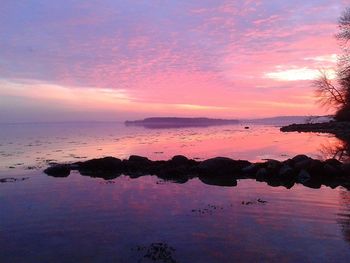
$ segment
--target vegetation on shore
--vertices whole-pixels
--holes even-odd
[[[321,71],[321,75],[313,84],[316,90],[316,94],[318,98],[318,102],[323,106],[335,108],[336,112],[334,117],[338,121],[350,121],[350,6],[343,13],[340,17],[338,23],[339,31],[336,37],[343,53],[338,56],[338,61],[336,70],[336,77],[333,81],[326,73],[327,72]]]

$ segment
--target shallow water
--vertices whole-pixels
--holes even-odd
[[[199,128],[157,129],[147,129],[140,127],[127,127],[120,123],[53,123],[51,124],[0,124],[0,171],[7,171],[11,166],[11,169],[20,169],[40,167],[46,166],[48,161],[68,162],[106,156],[113,156],[121,158],[125,158],[133,154],[144,155],[151,159],[167,159],[179,153],[188,157],[201,159],[219,156],[231,157],[235,159],[246,159],[252,161],[258,161],[262,159],[276,159],[283,160],[301,153],[307,154],[316,158],[326,158],[333,155],[332,149],[342,143],[331,135],[323,134],[297,133],[282,133],[277,126],[252,125],[248,130],[242,125],[233,125]]]
[[[189,157],[202,159],[214,156],[226,156],[238,159],[259,160],[265,158],[286,159],[298,153],[305,153],[313,157],[326,158],[332,153],[329,149],[341,142],[329,135],[282,133],[275,126],[253,126],[247,131],[242,125],[198,128],[149,130],[138,127],[128,127],[116,123],[30,124],[2,125],[0,133],[0,179],[11,177],[23,180],[0,182],[0,262],[176,262],[291,262],[350,262],[350,192],[340,187],[333,189],[329,188],[311,189],[297,184],[291,189],[270,186],[250,180],[239,180],[237,187],[219,187],[205,184],[196,178],[182,184],[163,181],[152,175],[133,179],[123,175],[111,181],[83,176],[74,171],[68,178],[52,178],[42,173],[42,168],[47,165],[48,160],[72,161],[109,155],[123,158],[133,154],[145,155],[152,159],[166,159],[175,154],[183,154]],[[162,243],[163,254],[153,254],[155,243]],[[158,261],[151,260],[153,255]]]

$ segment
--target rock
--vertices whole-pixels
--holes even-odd
[[[260,168],[256,173],[256,178],[259,179],[264,179],[268,174],[268,172],[266,168]]]
[[[232,174],[241,172],[242,169],[250,165],[251,163],[247,161],[235,160],[230,159],[230,158],[221,157],[218,157],[210,159],[201,162],[198,166],[198,171],[200,174],[211,175],[215,176],[216,175],[232,175]]]
[[[337,176],[341,174],[341,166],[337,166],[329,164],[330,163],[325,163],[324,166],[324,174],[328,176]]]
[[[79,168],[77,168],[81,171],[88,172],[96,173],[94,172],[106,172],[104,171],[113,172],[118,172],[122,170],[122,162],[120,159],[112,157],[104,157],[104,158],[88,160],[89,161],[82,162],[79,164]]]
[[[49,167],[44,170],[44,174],[45,173],[50,176],[57,177],[68,177],[70,174],[70,170],[69,166],[65,165],[56,165]]]
[[[242,170],[243,173],[246,174],[252,175],[253,173],[255,176],[256,172],[260,169],[258,168],[261,168],[261,165],[259,164],[251,164],[251,165],[244,167]]]
[[[297,171],[304,170],[308,169],[310,165],[313,160],[310,157],[309,159],[301,160],[297,162],[294,162],[294,167]]]
[[[342,174],[346,176],[350,176],[350,163],[345,163],[347,164],[344,164],[341,166]]]
[[[151,161],[146,157],[135,155],[131,155],[128,160],[130,162],[138,163],[143,164],[147,164],[145,163],[149,164]]]
[[[271,173],[269,174],[277,174],[282,165],[282,163],[276,160],[269,159],[271,160],[268,160],[265,164],[266,169]]]
[[[131,155],[128,160],[124,160],[123,163],[126,172],[130,173],[130,175],[134,175],[138,176],[140,175],[149,174],[151,170],[153,163],[152,161],[145,157],[135,155]]]
[[[175,164],[184,165],[182,164],[187,164],[190,160],[186,157],[182,155],[177,155],[173,157],[172,156],[171,162],[173,162]]]
[[[322,161],[318,160],[312,160],[309,165],[307,169],[306,170],[311,174],[309,175],[315,176],[321,177],[324,173],[324,165]]]
[[[311,158],[305,155],[298,155],[292,158],[292,160],[296,163],[307,160],[311,159]]]
[[[326,159],[328,160],[324,161],[324,163],[330,165],[334,167],[341,167],[342,164],[339,160],[335,159]]]
[[[289,166],[288,165],[284,165],[280,168],[279,172],[279,176],[285,177],[292,176],[294,174],[294,170]]]
[[[310,174],[306,171],[305,170],[301,170],[298,175],[297,178],[297,182],[301,183],[302,184],[303,184],[309,181],[311,178]]]

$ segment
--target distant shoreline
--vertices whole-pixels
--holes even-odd
[[[125,121],[125,126],[141,126],[147,128],[170,128],[193,127],[205,127],[221,125],[239,124],[240,122],[235,119],[224,119],[204,118],[206,117],[200,118],[196,118],[174,117],[152,117],[141,120],[129,121]]]

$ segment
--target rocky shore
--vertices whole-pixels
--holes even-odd
[[[307,187],[318,188],[324,185],[334,188],[340,185],[350,190],[350,164],[346,164],[334,159],[329,159],[324,161],[316,160],[304,155],[298,155],[285,161],[269,160],[262,162],[254,163],[244,160],[235,160],[223,157],[218,157],[200,161],[189,159],[184,156],[178,155],[167,161],[152,161],[145,157],[133,155],[124,160],[112,157],[107,157],[80,162],[65,164],[54,164],[43,171],[48,175],[56,177],[67,177],[72,170],[77,170],[81,175],[95,177],[103,178],[107,180],[115,178],[123,174],[135,178],[146,175],[155,175],[160,178],[166,180],[170,180],[179,183],[184,183],[193,178],[198,177],[203,183],[211,185],[228,186],[236,186],[238,179],[254,179],[258,181],[266,182],[272,186],[283,186],[290,188],[295,184],[302,184]]]
[[[283,132],[309,132],[328,133],[333,134],[340,138],[345,137],[349,137],[350,135],[350,122],[346,122],[330,121],[331,122],[319,123],[295,124],[290,124],[292,125],[285,126],[280,129]]]

